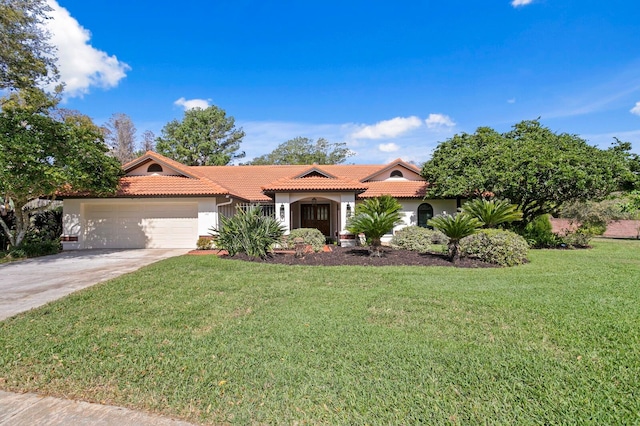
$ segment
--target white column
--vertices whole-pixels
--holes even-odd
[[[352,194],[341,194],[340,217],[341,229],[339,233],[346,231],[345,227],[348,220],[347,214],[349,209],[352,216],[355,212],[355,194],[351,193]]]
[[[211,228],[217,226],[216,203],[216,199],[206,199],[198,202],[198,236],[209,236],[211,232]]]
[[[285,234],[289,234],[291,227],[291,210],[290,197],[288,193],[275,193],[275,201],[276,219],[279,220],[285,230]],[[284,206],[284,214],[282,214],[282,209]]]

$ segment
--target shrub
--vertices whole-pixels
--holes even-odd
[[[56,254],[60,252],[62,248],[59,239],[53,239],[55,240],[37,241],[25,241],[17,247],[17,250],[12,250],[10,254],[14,257],[14,252],[17,251],[24,254],[27,257],[36,257],[49,255]],[[23,257],[22,255],[17,257]]]
[[[229,218],[222,216],[220,229],[212,229],[212,234],[217,247],[228,251],[229,255],[233,256],[238,253],[245,253],[250,256],[255,257],[265,258],[271,247],[281,241],[284,234],[284,230],[279,222],[271,216],[263,216],[261,206],[254,206],[246,211],[242,209],[237,209],[236,213],[233,217]]]
[[[513,266],[527,262],[528,248],[527,243],[523,237],[513,232],[504,230],[494,229],[483,229],[472,235],[463,238],[460,242],[460,252],[461,256],[476,258],[486,262],[496,264],[502,266]]]
[[[588,228],[581,227],[574,231],[567,231],[561,239],[567,246],[577,248],[586,248],[590,247],[589,243],[593,236],[596,234]]]
[[[562,239],[552,232],[552,226],[549,215],[540,215],[524,227],[520,234],[526,240],[530,247],[535,248],[554,248],[562,244]]]
[[[317,229],[313,228],[299,228],[291,231],[288,237],[288,249],[294,249],[295,245],[294,240],[301,237],[306,245],[310,245],[315,252],[319,252],[323,250],[325,243],[325,237],[322,232]]]
[[[447,244],[448,240],[446,236],[441,232],[417,226],[408,226],[398,231],[393,237],[390,243],[393,248],[422,252],[432,251],[436,249],[435,245],[440,245]]]
[[[213,242],[211,238],[203,237],[199,237],[196,244],[198,250],[209,250],[213,248]]]

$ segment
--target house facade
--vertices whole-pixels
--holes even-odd
[[[393,232],[410,225],[425,226],[427,220],[435,215],[456,211],[460,201],[453,199],[424,199],[428,183],[420,176],[418,168],[399,159],[385,165],[279,165],[257,166],[187,166],[153,152],[148,152],[141,157],[123,166],[125,173],[114,196],[100,198],[79,194],[64,195],[62,244],[65,250],[105,248],[195,248],[199,236],[209,236],[212,228],[219,226],[221,216],[232,216],[238,209],[260,204],[266,214],[273,214],[287,231],[298,228],[318,228],[327,238],[347,240],[349,234],[345,228],[349,216],[354,212],[356,204],[365,199],[388,194],[398,199],[402,206],[403,223],[395,228]]]

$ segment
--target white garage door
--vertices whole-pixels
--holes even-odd
[[[85,248],[195,248],[198,235],[198,203],[171,203],[140,203],[122,204],[110,203],[85,205],[84,215],[86,219],[85,223],[84,244]]]

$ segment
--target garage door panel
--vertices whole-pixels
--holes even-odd
[[[197,218],[198,214],[197,203],[140,203],[138,204],[90,204],[85,206],[86,230],[84,239],[86,248],[194,248],[198,235]]]

